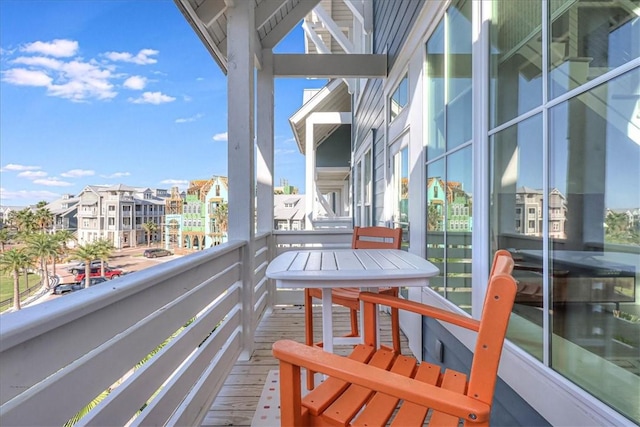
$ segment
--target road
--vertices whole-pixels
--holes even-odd
[[[136,248],[128,248],[114,251],[113,255],[109,258],[108,263],[109,267],[123,270],[124,273],[129,273],[145,269],[155,265],[175,259],[182,255],[175,255],[150,259],[146,258],[142,255],[147,246],[141,246]],[[77,263],[75,260],[74,262],[56,265],[56,273],[60,279],[60,283],[71,283],[75,281],[75,276],[67,271],[69,267]],[[60,295],[47,294],[28,305],[32,305],[64,296]],[[52,273],[52,267],[50,264],[49,268]]]

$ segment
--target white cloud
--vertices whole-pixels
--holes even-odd
[[[42,168],[39,166],[30,166],[15,164],[7,164],[1,169],[0,170],[3,171],[27,171],[38,170]]]
[[[222,133],[219,133],[214,135],[212,138],[215,141],[227,141],[228,139],[228,133],[226,132]]]
[[[293,149],[275,149],[274,154],[279,155],[287,155],[294,154],[298,153],[298,151]]]
[[[146,86],[147,80],[145,77],[139,76],[131,76],[124,81],[123,86],[129,89],[136,90],[142,90]]]
[[[175,101],[176,98],[159,92],[144,92],[141,97],[137,98],[129,98],[128,101],[137,104],[154,104],[156,105]]]
[[[199,113],[195,115],[187,118],[179,118],[175,120],[175,123],[184,123],[193,122],[203,117],[205,115],[201,113]]]
[[[78,42],[64,39],[57,39],[50,42],[37,41],[26,45],[21,48],[21,51],[32,53],[38,53],[50,56],[59,57],[70,57],[75,55],[78,50]]]
[[[132,175],[128,172],[117,172],[109,175],[101,175],[101,177],[109,179],[116,178],[124,177]]]
[[[29,191],[25,190],[15,191],[11,191],[4,188],[0,188],[0,200],[44,200],[51,201],[60,197],[58,193],[47,191]]]
[[[91,170],[73,169],[68,171],[60,174],[62,175],[60,176],[67,178],[73,178],[87,176],[91,176],[95,175],[95,171]]]
[[[186,180],[166,179],[159,182],[162,184],[172,185],[177,186],[186,186],[188,185],[188,181]]]
[[[192,101],[192,97],[187,95],[183,95],[183,100],[186,102],[190,102]]]
[[[48,186],[60,186],[62,187],[66,186],[70,186],[74,185],[70,183],[65,181],[60,180],[57,178],[49,178],[47,179],[37,179],[33,181],[36,185],[37,184]]]
[[[108,52],[104,55],[109,59],[113,61],[118,61],[132,63],[140,65],[145,65],[157,63],[157,59],[150,57],[156,55],[159,53],[157,50],[149,49],[141,49],[135,56],[130,53],[126,52]]]
[[[33,57],[21,56],[10,62],[14,63],[27,65],[40,67],[47,68],[54,70],[58,70],[62,68],[63,62],[57,59],[41,56],[31,56]]]
[[[76,60],[65,62],[50,58],[39,56],[32,57],[21,57],[11,62],[32,66],[41,69],[33,69],[15,68],[6,70],[3,74],[2,80],[11,84],[25,86],[37,86],[46,87],[48,95],[55,96],[78,102],[93,98],[103,100],[114,98],[118,94],[113,89],[113,85],[110,80],[116,78],[109,69],[92,61],[86,62]]]
[[[40,170],[36,171],[30,170],[19,172],[17,176],[23,178],[31,179],[31,180],[44,177],[48,175],[46,172]]]
[[[2,80],[8,83],[21,86],[41,86],[48,87],[52,82],[52,78],[48,76],[45,72],[36,70],[29,70],[21,68],[15,68],[4,71]]]

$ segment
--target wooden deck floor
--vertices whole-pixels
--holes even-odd
[[[288,306],[284,307],[275,307],[272,313],[265,316],[258,328],[255,335],[255,351],[249,361],[238,361],[202,423],[202,426],[250,426],[269,371],[278,368],[277,360],[271,355],[271,346],[275,341],[285,338],[304,342],[304,308],[297,306]],[[349,318],[347,310],[336,306],[334,310],[334,330],[337,335],[349,331]],[[390,318],[387,314],[380,313],[381,329],[381,343],[391,343]],[[314,333],[319,341],[321,334],[321,324],[320,307],[314,310]],[[410,354],[407,344],[406,338],[402,336],[403,353]],[[339,354],[346,354],[351,349],[338,346],[335,352]]]

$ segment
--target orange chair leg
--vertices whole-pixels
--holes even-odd
[[[304,302],[305,316],[305,340],[306,344],[310,346],[314,346],[314,342],[313,309],[313,298],[310,293],[309,289],[305,288],[304,292],[305,304]],[[310,390],[314,389],[315,385],[314,378],[315,372],[307,370],[307,389]]]
[[[350,308],[351,333],[351,336],[355,337],[359,336],[358,321],[358,311]]]
[[[397,354],[401,354],[400,334],[399,327],[399,310],[396,308],[391,308],[391,316],[392,338],[393,346],[394,350]]]

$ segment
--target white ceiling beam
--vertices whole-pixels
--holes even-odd
[[[329,54],[331,53],[329,49],[319,35],[311,28],[309,26],[305,20],[302,25],[302,28],[305,33],[314,44],[318,53],[323,54]]]
[[[355,52],[353,44],[344,34],[330,16],[324,9],[320,4],[314,8],[314,12],[322,22],[326,28],[337,42],[341,46],[345,52],[350,54]]]
[[[284,4],[284,0],[264,0],[259,4],[258,4],[255,10],[255,27],[260,28],[273,17],[280,7]]]
[[[195,11],[198,17],[204,25],[208,27],[217,19],[223,14],[227,7],[227,6],[224,0],[207,0],[200,5]]]
[[[342,0],[345,4],[350,10],[355,18],[364,26],[364,6],[362,0]]]
[[[277,24],[262,40],[262,46],[265,48],[273,48],[309,13],[316,7],[320,0],[300,0],[298,4],[286,15],[284,19]]]
[[[274,77],[306,77],[329,78],[347,78],[351,77],[370,78],[387,78],[387,56],[383,54],[339,54],[323,55],[301,54],[274,54]]]

